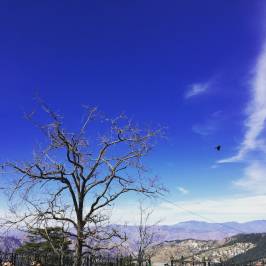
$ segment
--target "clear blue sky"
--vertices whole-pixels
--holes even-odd
[[[162,124],[168,127],[168,140],[160,144],[154,151],[148,163],[170,189],[169,199],[186,204],[187,208],[195,210],[202,214],[222,220],[234,219],[217,215],[207,207],[202,210],[192,205],[199,199],[207,203],[214,200],[219,207],[221,200],[245,200],[250,197],[254,200],[263,201],[266,190],[259,190],[255,187],[266,186],[266,181],[263,157],[265,150],[260,149],[258,143],[264,147],[264,124],[266,115],[262,112],[266,106],[261,102],[259,110],[252,103],[255,98],[265,99],[266,87],[259,77],[266,68],[257,62],[265,60],[263,51],[265,35],[265,3],[260,0],[210,1],[206,0],[160,1],[155,0],[117,1],[1,1],[0,6],[0,115],[1,121],[0,142],[0,160],[13,159],[18,160],[30,157],[32,149],[39,139],[39,134],[30,124],[23,119],[23,112],[32,110],[34,103],[33,99],[37,91],[46,102],[63,114],[67,123],[79,123],[83,104],[97,106],[107,114],[114,115],[124,111],[131,117],[142,123]],[[255,125],[259,131],[252,134],[249,124],[257,118],[261,120]],[[234,220],[248,220],[248,212],[239,214]],[[251,218],[266,218],[259,209]],[[222,145],[222,152],[216,152],[213,147],[218,144]],[[182,220],[181,214],[176,213],[176,220]],[[254,140],[253,146],[246,143]]]

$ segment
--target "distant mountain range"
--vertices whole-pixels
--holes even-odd
[[[243,223],[234,222],[218,223],[211,223],[199,221],[193,221],[181,222],[174,225],[159,225],[154,228],[155,232],[156,240],[155,238],[156,243],[161,243],[167,241],[190,239],[201,240],[222,240],[229,237],[239,234],[262,233],[266,232],[266,220],[256,220],[252,221]],[[25,234],[18,231],[14,231],[9,233],[9,237],[5,236],[0,237],[0,250],[11,250],[16,248],[22,243],[25,238]],[[138,228],[137,226],[129,226],[125,227],[121,225],[113,225],[122,231],[125,231],[129,239],[133,239],[136,237]]]
[[[208,258],[212,262],[223,262],[232,264],[237,263],[244,265],[251,261],[256,261],[266,258],[266,233],[253,233],[251,234],[241,234],[227,238],[223,240],[197,240],[193,239],[179,240],[165,241],[152,247],[153,251],[152,261],[154,265],[161,265],[164,263],[170,263],[171,257],[179,261],[183,256],[184,262],[192,261],[192,257],[197,262],[203,261],[204,258]],[[11,252],[22,244],[20,240],[14,237],[0,237],[0,250],[4,252]]]
[[[262,233],[266,232],[266,220],[256,220],[252,221],[243,223],[234,222],[218,223],[212,223],[197,221],[193,221],[181,222],[174,225],[160,225],[155,227],[156,237],[156,242],[161,242],[175,240],[191,239],[202,240],[222,240],[231,236],[239,234]],[[129,238],[133,238],[137,233],[137,226],[129,226],[126,228],[126,232]]]
[[[22,242],[19,238],[12,236],[0,236],[0,251],[3,252],[8,253],[13,251],[19,247],[21,246]]]

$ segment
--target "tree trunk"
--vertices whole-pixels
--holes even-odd
[[[61,254],[60,257],[60,266],[64,266],[64,254]]]
[[[79,197],[79,208],[76,213],[77,217],[77,240],[75,250],[75,262],[74,266],[82,266],[82,255],[83,249],[84,233],[83,214],[83,204],[84,196],[83,198],[80,194]]]
[[[75,253],[75,262],[74,266],[82,266],[82,243],[83,245],[82,240],[78,239],[76,244]]]

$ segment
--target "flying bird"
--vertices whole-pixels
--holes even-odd
[[[221,145],[218,145],[214,148],[218,151],[222,150],[221,149]]]

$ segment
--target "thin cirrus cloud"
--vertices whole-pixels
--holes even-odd
[[[210,87],[210,83],[208,82],[204,83],[194,83],[190,85],[184,96],[187,99],[200,95],[208,91]]]
[[[251,99],[247,109],[247,118],[245,124],[246,131],[242,142],[238,151],[234,156],[220,160],[218,163],[228,163],[237,162],[243,160],[248,153],[252,151],[261,150],[265,149],[265,140],[261,136],[262,132],[264,131],[266,118],[266,43],[263,50],[258,59],[255,71],[255,75],[252,81]]]
[[[220,111],[215,111],[217,112],[213,112],[206,120],[201,123],[196,124],[192,126],[192,130],[193,132],[202,136],[208,136],[216,132],[220,125],[221,120],[223,119],[222,112]]]
[[[193,125],[192,130],[193,132],[202,136],[208,136],[212,134],[216,131],[216,127],[211,123],[210,124],[206,123],[207,124],[197,124]]]
[[[232,163],[245,161],[247,164],[244,169],[243,176],[232,182],[234,186],[240,189],[253,194],[266,194],[266,159],[260,159],[261,151],[264,157],[266,153],[265,144],[265,132],[264,134],[266,118],[266,42],[264,48],[258,58],[254,73],[254,77],[251,83],[252,86],[251,91],[251,98],[247,110],[247,118],[244,125],[246,129],[243,140],[239,148],[237,153],[233,156],[218,161],[218,163]],[[248,155],[250,160],[246,160]]]
[[[180,192],[184,195],[188,194],[189,192],[189,190],[188,190],[183,187],[180,186],[177,188],[179,192]]]
[[[233,182],[235,186],[248,192],[252,192],[254,194],[266,194],[266,167],[265,163],[258,161],[252,161],[244,170],[244,177],[241,178]]]

